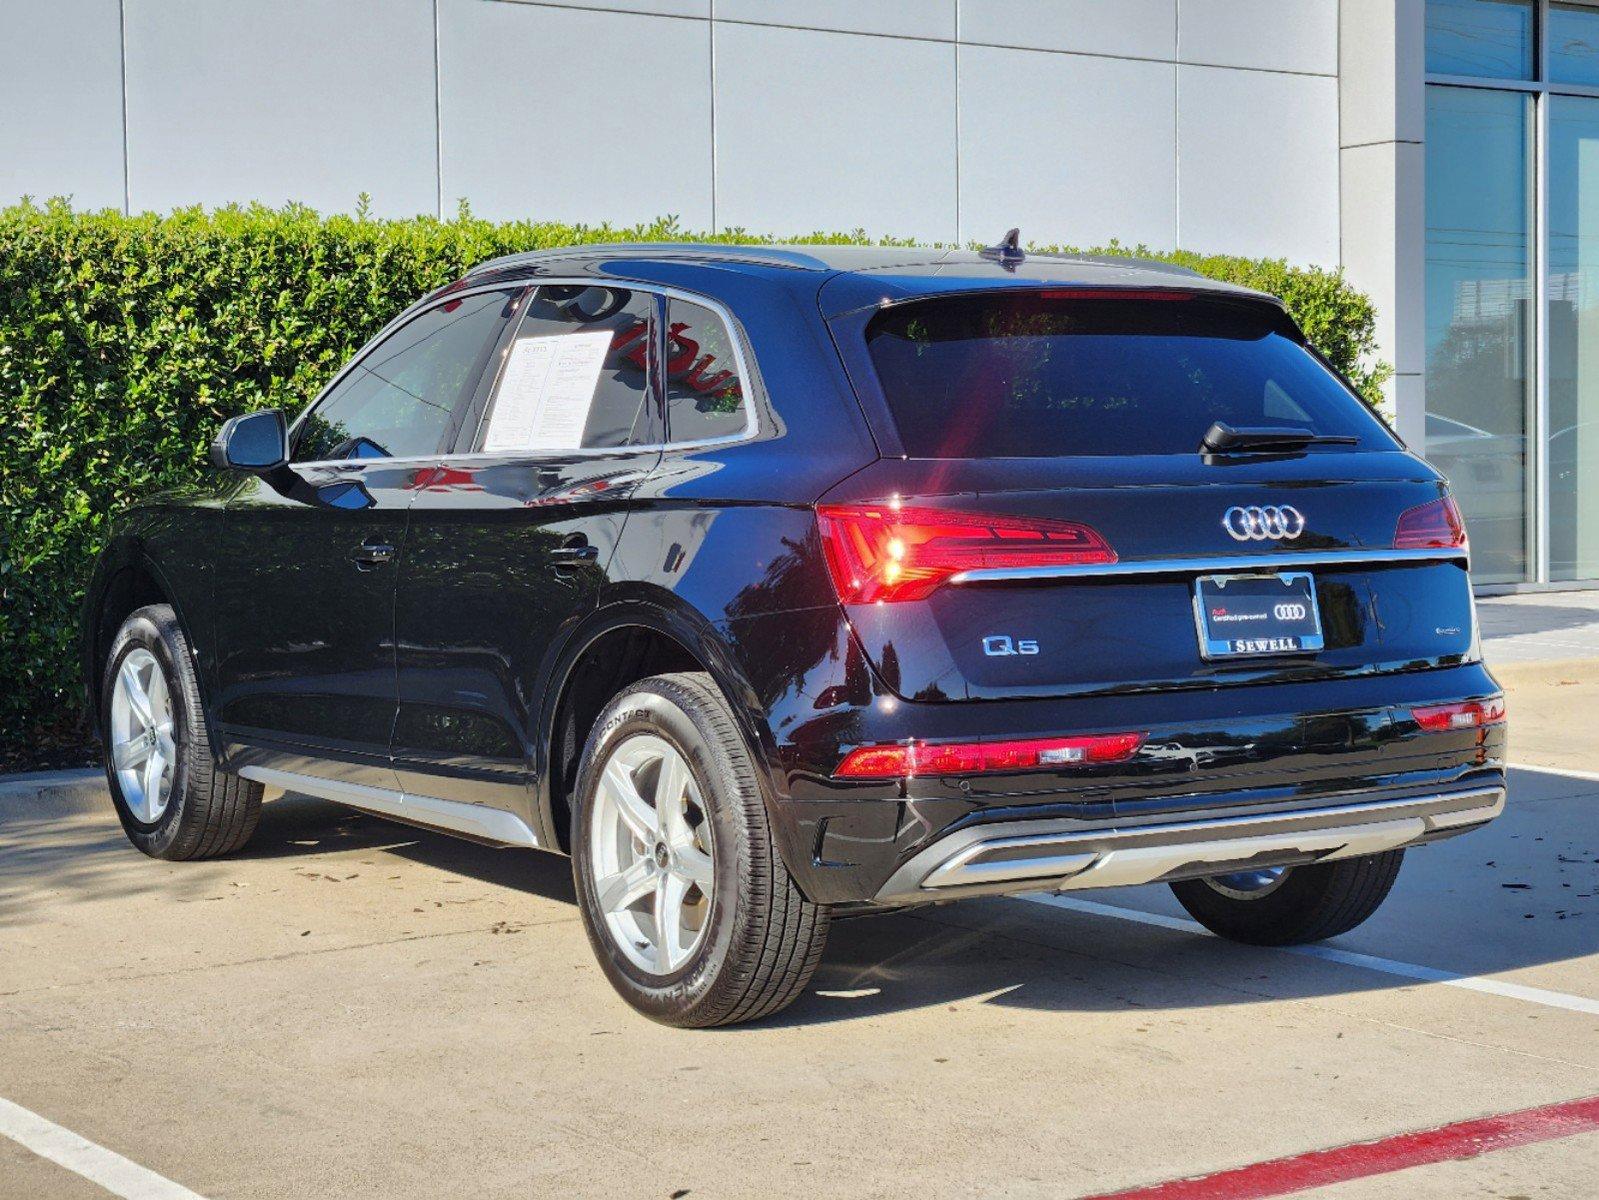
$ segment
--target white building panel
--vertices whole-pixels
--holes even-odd
[[[624,12],[699,18],[709,18],[712,0],[478,0],[484,2],[526,3],[547,6],[552,3],[560,7],[573,8],[584,8],[605,11]]]
[[[1338,0],[1180,0],[1179,57],[1185,63],[1220,65],[1274,71],[1336,74],[1338,69]]]
[[[1179,232],[1182,247],[1199,251],[1282,257],[1294,263],[1336,266],[1339,258],[1339,200],[1337,80],[1330,78],[1182,65],[1178,82]]]
[[[1176,67],[1165,63],[965,46],[961,53],[961,237],[993,240],[1014,224],[1035,244],[1103,245],[1111,240],[1168,249],[1177,241]]]
[[[0,8],[0,129],[0,204],[9,204],[28,194],[41,201],[53,196],[68,195],[79,209],[123,206],[123,171],[120,16],[118,0],[54,0],[49,4],[7,0]]]
[[[955,50],[953,44],[718,23],[715,37],[717,216],[720,225],[783,234],[864,229],[870,234],[948,241],[955,237]]]
[[[129,184],[132,208],[160,210],[199,203],[302,201],[323,210],[349,210],[360,192],[370,192],[374,214],[401,216],[437,211],[434,18],[431,0],[125,0]]]
[[[707,229],[711,223],[710,37],[707,23],[650,16],[475,0],[440,0],[441,149],[445,216],[465,197],[477,215],[493,219],[637,223],[672,214],[688,229]]]
[[[959,24],[961,40],[995,45],[1172,60],[1176,54],[1177,0],[959,0]]]
[[[955,36],[955,0],[784,0],[780,4],[769,0],[716,0],[715,15],[718,20],[742,21],[831,30],[950,40]]]

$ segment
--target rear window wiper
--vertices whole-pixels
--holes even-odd
[[[1360,440],[1355,436],[1317,434],[1307,430],[1289,427],[1234,427],[1218,420],[1207,431],[1199,448],[1202,453],[1294,452],[1315,445],[1357,445]]]

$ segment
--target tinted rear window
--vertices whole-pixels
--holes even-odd
[[[1324,435],[1357,436],[1363,448],[1390,448],[1395,444],[1377,418],[1296,340],[1286,319],[1267,305],[1170,294],[1179,298],[1102,299],[1042,292],[973,295],[911,302],[886,308],[867,327],[869,350],[905,451],[913,457],[1029,457],[1196,453],[1210,425],[1292,427]]]

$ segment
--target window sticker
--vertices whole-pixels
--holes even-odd
[[[496,392],[483,448],[484,452],[580,449],[604,362],[614,339],[611,330],[589,332],[520,338],[513,344],[504,372]]]

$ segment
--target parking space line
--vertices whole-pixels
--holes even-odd
[[[1599,782],[1599,772],[1588,771],[1565,768],[1558,768],[1520,763],[1510,763],[1506,765],[1511,769],[1554,775],[1594,782]]]
[[[1096,1196],[1091,1200],[1260,1200],[1420,1166],[1472,1158],[1486,1153],[1599,1131],[1599,1096],[1580,1099],[1401,1134],[1371,1142],[1353,1144],[1257,1163],[1244,1167]]]
[[[39,1156],[55,1163],[125,1200],[204,1200],[198,1194],[8,1100],[0,1097],[0,1134]]]
[[[1419,981],[1445,985],[1589,1015],[1599,1015],[1599,1000],[1478,976],[1471,976],[1323,945],[1301,945],[1271,948],[1291,954],[1351,966]],[[1179,931],[1214,936],[1200,924],[1192,920],[1105,904],[1062,895],[1039,894],[1017,897],[1022,900],[1097,916],[1108,917]]]

